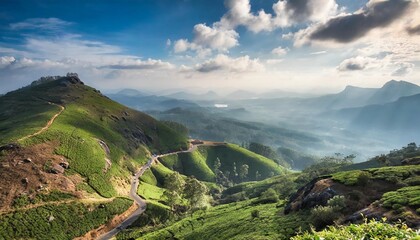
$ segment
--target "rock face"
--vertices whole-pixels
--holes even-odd
[[[420,157],[413,157],[415,158],[410,158],[402,160],[401,163],[403,165],[420,165]]]
[[[337,191],[330,187],[329,180],[330,176],[325,176],[314,179],[306,185],[300,188],[296,193],[292,195],[289,201],[284,210],[285,214],[302,209],[308,209],[314,207],[318,205],[322,205],[323,206],[327,204],[328,200],[336,195],[339,195]]]
[[[0,146],[0,152],[6,150],[6,151],[9,150],[16,150],[20,148],[20,146],[16,144],[12,143],[11,144],[3,145],[5,146]]]

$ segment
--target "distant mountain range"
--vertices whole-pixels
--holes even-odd
[[[200,106],[192,102],[186,100],[170,98],[170,97],[151,95],[132,89],[126,89],[114,94],[108,94],[107,96],[113,100],[141,111],[152,110],[156,110],[163,111],[168,110],[174,108],[196,108]]]
[[[396,101],[384,104],[377,104],[354,108],[347,108],[332,112],[331,115],[332,116],[350,124],[350,127],[368,130],[369,129],[376,129],[390,131],[413,131],[417,131],[418,138],[420,139],[419,122],[420,124],[420,94],[416,94],[416,95],[400,98]]]
[[[358,107],[375,104],[382,104],[392,102],[397,100],[401,97],[409,96],[420,93],[420,86],[404,81],[399,81],[391,80],[380,88],[363,88],[351,86],[347,86],[343,91],[336,94],[327,95],[316,98],[307,99],[306,101],[309,105],[318,107],[318,108],[327,110],[330,109],[336,109]]]

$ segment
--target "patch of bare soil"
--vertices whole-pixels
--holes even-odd
[[[75,238],[74,240],[93,240],[106,233],[110,231],[116,227],[120,224],[126,219],[134,212],[136,211],[138,207],[137,204],[133,203],[133,205],[123,213],[119,215],[117,215],[110,221],[106,224],[99,227],[88,232],[83,236]]]
[[[63,175],[69,166],[67,160],[62,156],[54,154],[55,147],[59,144],[56,140],[52,142],[44,143],[24,148],[15,149],[2,152],[0,158],[0,211],[5,211],[11,208],[15,198],[21,195],[26,195],[33,198],[37,193],[46,193],[51,190],[56,189],[65,192],[71,193],[78,197],[82,197],[80,193],[76,192],[76,184],[75,180]]]

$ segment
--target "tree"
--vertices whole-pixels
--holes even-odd
[[[164,192],[164,196],[167,200],[167,204],[171,207],[172,210],[174,210],[175,206],[179,204],[181,200],[181,192],[182,194],[184,188],[185,182],[181,176],[178,172],[173,172],[172,174],[168,175],[165,179],[164,184],[166,189]]]
[[[220,159],[217,157],[214,163],[214,171],[217,175],[217,171],[220,171],[221,163]]]
[[[232,174],[233,172],[233,176],[235,179],[238,175],[237,171],[236,162],[234,162],[233,165],[233,169]]]
[[[208,188],[202,183],[195,178],[193,177],[188,177],[187,181],[186,181],[184,190],[183,194],[185,198],[189,201],[191,210],[192,209],[198,209],[206,206],[207,204],[207,199],[206,195],[208,191]]]
[[[259,180],[261,177],[261,175],[258,170],[257,170],[255,174],[255,180]]]
[[[246,179],[248,175],[249,170],[249,166],[247,164],[243,164],[243,166],[242,164],[239,170],[239,178],[242,180]]]

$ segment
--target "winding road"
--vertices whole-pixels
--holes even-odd
[[[136,221],[139,216],[146,210],[146,200],[137,195],[137,191],[139,184],[139,177],[143,175],[144,172],[150,168],[153,163],[159,163],[158,158],[170,155],[181,153],[191,152],[195,150],[200,145],[206,145],[206,143],[201,144],[191,145],[190,144],[190,148],[187,150],[178,151],[154,156],[146,163],[148,164],[143,165],[137,173],[132,177],[131,184],[130,194],[129,195],[135,202],[139,207],[139,208],[120,224],[116,227],[110,231],[104,234],[97,238],[97,240],[106,240],[110,239],[121,231],[129,226]]]

